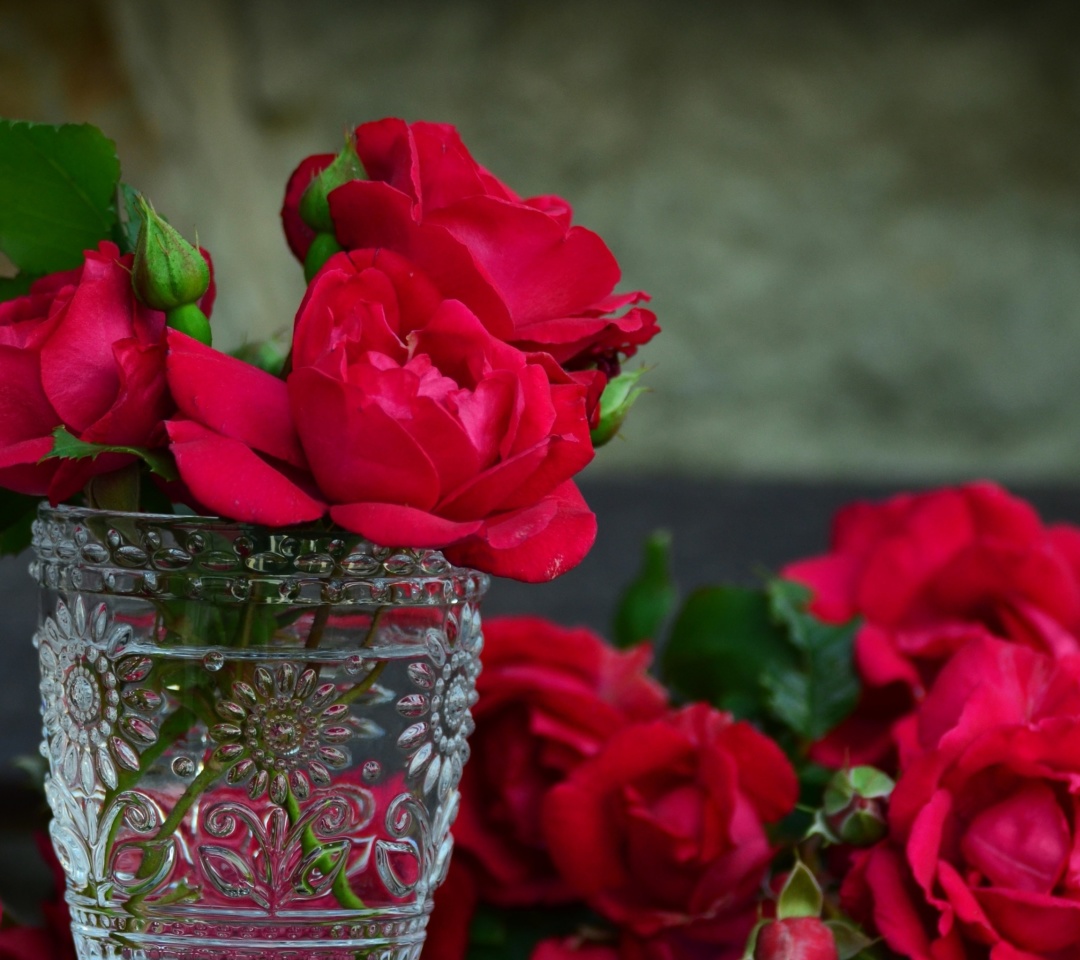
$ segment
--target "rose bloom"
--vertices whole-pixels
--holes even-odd
[[[467,860],[456,852],[451,859],[446,879],[436,890],[434,896],[434,906],[427,928],[423,952],[424,960],[464,960],[469,942],[469,927],[477,905],[477,883]]]
[[[588,629],[568,629],[536,617],[510,617],[485,620],[484,668],[478,680],[478,702],[472,710],[477,728],[470,738],[471,758],[465,767],[462,785],[462,808],[454,828],[458,850],[475,860],[482,899],[501,905],[528,905],[574,899],[574,892],[551,863],[541,824],[541,809],[546,793],[586,759],[595,755],[612,735],[632,722],[658,718],[668,706],[664,689],[646,674],[651,655],[646,646],[620,653]]]
[[[782,575],[809,585],[814,591],[813,611],[829,622],[843,622],[857,616],[864,620],[855,642],[856,663],[866,691],[855,714],[815,749],[815,759],[830,765],[883,762],[895,747],[897,722],[909,714],[948,658],[973,639],[994,636],[1057,655],[1078,651],[1076,632],[1080,627],[1080,530],[1065,525],[1045,527],[1029,504],[986,482],[916,494],[904,494],[880,503],[855,503],[836,515],[830,553],[787,566]]]
[[[181,415],[167,424],[181,478],[196,501],[224,517],[278,526],[314,521],[327,513],[337,524],[380,544],[445,549],[450,561],[523,580],[548,580],[579,563],[595,538],[595,519],[571,479],[593,456],[586,410],[586,390],[544,356],[528,356],[491,336],[464,304],[443,298],[420,270],[393,252],[364,250],[333,257],[309,288],[296,319],[290,371],[286,382],[171,331],[167,377]]]
[[[981,640],[968,645],[946,666],[917,714],[919,753],[900,776],[891,801],[889,838],[857,856],[841,892],[846,910],[874,926],[892,949],[913,960],[1065,960],[1075,958],[1080,940],[1080,873],[1076,857],[1080,803],[1080,657],[1070,656],[1058,659],[1003,641]]]
[[[131,286],[132,254],[121,257],[115,244],[103,241],[97,250],[86,251],[83,265],[76,270],[48,275],[36,281],[26,295],[0,304],[0,486],[35,496],[47,495],[55,504],[81,489],[90,477],[115,470],[135,460],[130,454],[104,454],[93,459],[40,461],[53,447],[53,431],[61,426],[81,440],[94,444],[151,447],[163,445],[166,439],[162,421],[172,410],[165,382],[165,316],[138,303]],[[212,295],[202,305],[208,311]]]
[[[796,775],[780,748],[757,730],[703,704],[695,704],[656,720],[627,727],[612,736],[597,755],[576,768],[565,782],[551,789],[544,804],[544,828],[551,856],[564,877],[596,911],[643,940],[671,934],[701,947],[708,945],[712,956],[739,957],[756,919],[756,895],[773,853],[764,826],[777,821],[793,810],[798,790]]]
[[[330,205],[338,239],[347,249],[383,247],[402,253],[424,268],[445,296],[463,301],[494,335],[524,349],[548,352],[569,370],[599,365],[606,373],[616,372],[620,358],[631,356],[658,332],[654,313],[635,305],[649,298],[643,293],[613,294],[621,274],[614,256],[598,234],[571,224],[572,210],[565,200],[552,195],[523,200],[474,160],[452,126],[390,119],[364,124],[356,130],[356,149],[370,180],[349,182],[331,193]],[[314,235],[299,218],[298,202],[313,177],[333,160],[331,154],[307,158],[289,179],[282,216],[291,249],[302,260]]]

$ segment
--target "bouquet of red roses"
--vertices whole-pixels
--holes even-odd
[[[257,343],[232,354],[214,348],[210,318],[217,294],[210,254],[186,240],[121,178],[114,145],[93,127],[0,122],[0,261],[0,281],[0,552],[17,552],[32,543],[43,600],[36,639],[41,669],[44,777],[53,847],[63,867],[79,956],[219,958],[236,956],[415,957],[423,941],[433,892],[446,875],[482,642],[478,606],[491,574],[533,582],[550,580],[579,564],[595,540],[596,522],[573,479],[617,431],[642,388],[622,364],[659,331],[643,292],[618,293],[619,265],[600,236],[574,223],[570,206],[556,195],[523,199],[474,160],[451,126],[389,119],[357,127],[338,154],[306,158],[288,180],[280,217],[307,280],[284,349]],[[48,938],[21,929],[11,942],[42,945]]]
[[[764,589],[719,586],[696,589],[675,614],[660,656],[661,685],[647,674],[651,645],[675,600],[658,542],[615,619],[616,649],[591,633],[530,619],[498,620],[488,625],[488,661],[458,828],[458,880],[439,895],[429,955],[448,959],[517,956],[540,960],[890,960],[1064,960],[1080,955],[1080,892],[1076,856],[1080,778],[1080,527],[1043,524],[1029,505],[988,482],[850,505],[837,516],[829,553],[789,565]]]
[[[295,316],[287,355],[256,345],[237,358],[212,348],[209,319],[215,295],[210,255],[190,245],[120,178],[113,145],[91,127],[0,122],[0,250],[19,271],[0,284],[0,521],[7,550],[24,546],[38,497],[123,510],[169,511],[171,502],[203,514],[280,527],[324,520],[378,543],[443,549],[452,562],[527,581],[549,580],[578,564],[595,539],[595,521],[572,479],[617,430],[638,392],[638,372],[622,374],[619,366],[659,329],[642,292],[614,293],[621,273],[601,237],[573,223],[571,207],[556,195],[522,199],[473,159],[451,126],[389,119],[359,126],[339,154],[305,159],[290,178],[281,215],[287,241],[303,265],[310,284]]]

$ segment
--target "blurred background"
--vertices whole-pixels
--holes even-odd
[[[1069,481],[1080,477],[1080,10],[1075,2],[740,0],[711,4],[682,0],[410,0],[392,4],[353,0],[33,0],[0,0],[0,115],[43,121],[91,120],[117,141],[127,180],[148,193],[159,210],[212,251],[218,270],[217,342],[227,347],[287,326],[302,293],[301,271],[287,251],[276,219],[286,178],[302,156],[336,150],[346,127],[388,115],[453,122],[478,160],[524,194],[559,192],[574,204],[577,220],[605,237],[624,268],[624,288],[649,290],[665,333],[641,355],[655,393],[639,405],[625,433],[589,470],[594,474],[658,471],[704,476],[870,477],[892,482],[978,475]]]
[[[217,270],[216,345],[229,348],[287,327],[303,292],[301,270],[288,253],[276,219],[286,179],[301,157],[338,148],[345,128],[389,115],[454,123],[477,159],[523,194],[559,193],[574,203],[577,221],[602,234],[624,267],[624,289],[648,289],[665,332],[641,353],[653,392],[638,404],[623,435],[588,470],[582,487],[601,520],[597,548],[580,568],[548,587],[497,584],[487,613],[533,610],[603,628],[647,532],[663,524],[674,531],[677,574],[684,588],[726,577],[745,578],[825,547],[830,514],[849,498],[980,476],[1020,485],[1049,519],[1080,519],[1080,5],[1072,2],[961,0],[733,0],[711,4],[690,0],[398,0],[182,0],[0,0],[0,115],[33,121],[93,121],[117,142],[127,181],[213,253]],[[13,654],[0,680],[0,782],[14,754],[33,751],[37,735],[33,589],[18,558],[0,561],[0,640]]]

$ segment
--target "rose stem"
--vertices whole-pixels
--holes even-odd
[[[345,860],[341,865],[341,869],[335,878],[331,888],[339,904],[344,908],[356,910],[365,909],[365,904],[352,889],[347,876],[348,860],[348,850],[342,854]],[[319,842],[310,825],[304,828],[301,837],[301,845],[305,855],[318,848]],[[287,811],[292,822],[297,823],[301,816],[301,810],[290,788],[286,800]],[[318,858],[315,865],[322,871],[331,870],[332,864],[328,853]]]
[[[167,816],[154,839],[159,840],[166,838],[177,828],[191,806],[198,797],[224,772],[222,767],[211,761],[192,782]]]
[[[345,908],[359,910],[365,908],[365,904],[353,891],[349,882],[347,872],[348,865],[346,852],[346,859],[334,881],[331,888],[339,904]],[[306,649],[310,650],[318,648],[332,608],[328,605],[318,607],[305,644]],[[363,680],[337,699],[334,703],[348,703],[369,689],[385,666],[385,662],[379,662]],[[381,606],[375,613],[361,646],[366,647],[371,645],[387,607]],[[301,846],[306,854],[317,848],[320,842],[309,825],[301,834]],[[302,815],[299,805],[290,788],[285,802],[291,822],[298,823]],[[324,855],[315,862],[320,870],[330,870],[332,865],[328,855]]]

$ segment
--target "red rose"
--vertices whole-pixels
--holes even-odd
[[[528,356],[492,337],[460,302],[443,300],[420,270],[390,251],[357,251],[332,258],[312,284],[297,316],[290,373],[286,383],[178,334],[170,334],[169,383],[182,416],[167,424],[181,477],[197,501],[227,517],[277,526],[312,521],[327,512],[336,523],[379,543],[445,549],[450,561],[531,582],[551,579],[580,562],[595,538],[595,520],[571,479],[593,456],[585,407],[586,391],[543,356]]]
[[[1080,658],[1070,656],[1057,660],[1013,644],[989,640],[970,644],[945,667],[918,714],[920,754],[911,759],[891,798],[889,839],[859,855],[842,891],[846,909],[874,924],[893,950],[914,960],[957,960],[977,956],[995,960],[1064,960],[1075,957],[1080,938],[1080,873],[1076,861],[1080,783]]]
[[[453,830],[459,850],[468,852],[478,864],[481,894],[485,900],[502,905],[524,905],[573,899],[573,892],[551,864],[542,832],[541,806],[547,792],[586,759],[596,754],[612,735],[632,722],[656,718],[667,708],[664,689],[645,674],[651,655],[645,647],[619,653],[587,629],[567,629],[539,618],[521,617],[485,620],[484,668],[478,681],[479,700],[473,710],[477,728],[470,739],[471,755],[462,780],[462,808]]]
[[[543,811],[546,837],[552,858],[568,882],[601,914],[643,938],[673,930],[719,949],[742,949],[755,920],[755,894],[773,853],[763,825],[779,820],[794,808],[798,784],[791,765],[777,745],[749,725],[700,703],[651,722],[635,724],[616,733],[596,756],[577,768],[548,794]]]
[[[769,921],[759,930],[752,960],[838,960],[838,951],[835,939],[829,928],[818,917],[800,917]]]
[[[424,960],[462,960],[466,956],[469,939],[469,928],[477,903],[477,891],[475,878],[465,859],[456,853],[451,860],[446,880],[439,886],[434,895],[434,908],[429,921],[423,951]]]
[[[1080,626],[1080,531],[1066,527],[1044,527],[1030,505],[988,482],[912,495],[908,493],[877,504],[858,502],[837,514],[830,553],[788,566],[783,575],[810,585],[815,593],[813,610],[827,621],[840,622],[859,615],[865,622],[856,639],[855,660],[868,691],[855,715],[816,749],[816,758],[832,765],[880,761],[893,746],[893,725],[911,711],[945,661],[970,640],[993,635],[1057,655],[1080,650],[1074,633]]]
[[[370,180],[350,182],[332,192],[330,204],[338,239],[346,248],[388,248],[408,256],[432,276],[445,296],[463,301],[493,334],[524,349],[547,351],[570,370],[598,364],[608,373],[658,332],[653,312],[632,305],[648,299],[644,293],[612,294],[621,274],[613,255],[598,235],[571,223],[571,208],[562,198],[546,196],[523,200],[473,160],[452,126],[388,119],[359,126],[355,146]],[[306,185],[333,157],[323,156],[306,159],[290,180],[283,216],[290,247],[301,258],[312,238],[300,219],[296,210]],[[628,306],[632,308],[619,317],[610,315]]]
[[[86,251],[84,265],[73,271],[49,275],[35,282],[27,295],[0,304],[0,485],[25,494],[47,495],[55,504],[81,489],[91,476],[120,468],[135,459],[131,455],[106,454],[93,459],[39,461],[52,449],[54,429],[61,426],[83,441],[97,444],[152,447],[165,443],[162,421],[171,412],[164,374],[164,314],[141,306],[131,289],[131,255],[121,257],[115,244],[103,242],[97,251]]]

